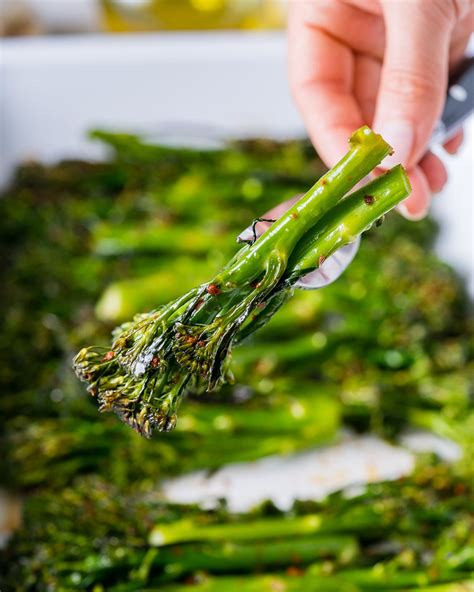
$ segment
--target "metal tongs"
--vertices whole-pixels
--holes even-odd
[[[443,112],[430,140],[430,147],[442,145],[452,137],[461,127],[463,123],[470,115],[474,109],[474,57],[465,59],[449,81],[446,100]],[[297,288],[311,290],[319,289],[328,285],[337,280],[354,259],[360,246],[360,236],[355,241],[341,248],[328,258],[315,270],[302,277],[293,285]],[[238,237],[238,242],[253,242],[275,221],[265,218],[260,218],[242,232]],[[296,196],[275,209],[281,214],[301,196]],[[361,184],[365,183],[369,179],[364,179]]]

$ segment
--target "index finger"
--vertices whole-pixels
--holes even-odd
[[[289,42],[289,74],[291,88],[306,125],[312,141],[322,158],[329,167],[333,165],[347,152],[347,140],[354,130],[363,125],[363,118],[353,93],[354,57],[351,49],[306,18],[308,2],[295,2],[289,4],[288,28]]]

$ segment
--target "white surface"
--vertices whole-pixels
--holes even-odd
[[[175,123],[199,125],[223,135],[265,135],[277,137],[304,135],[304,128],[291,99],[287,84],[285,38],[283,33],[227,33],[162,34],[114,36],[84,36],[6,40],[1,42],[0,67],[0,184],[5,182],[17,161],[31,157],[48,162],[67,157],[100,158],[103,154],[100,146],[87,140],[87,131],[94,127],[106,127],[119,130],[152,132]],[[467,140],[459,156],[449,159],[450,181],[442,195],[435,198],[434,215],[443,224],[438,248],[439,254],[465,276],[470,278],[471,294],[474,295],[473,195],[474,127],[472,118],[468,125]]]
[[[394,446],[373,435],[353,436],[347,432],[343,434],[339,443],[285,456],[271,456],[254,462],[238,463],[226,466],[211,474],[205,471],[197,471],[176,478],[165,480],[162,484],[162,493],[166,499],[180,503],[197,503],[205,507],[214,507],[220,499],[225,499],[230,509],[236,512],[244,512],[267,500],[271,500],[279,509],[288,510],[295,500],[322,499],[331,493],[342,489],[356,493],[360,487],[367,483],[396,479],[409,474],[413,471],[417,453],[434,453],[446,462],[455,462],[461,458],[462,452],[457,444],[426,431],[414,430],[401,435],[400,445]]]
[[[451,463],[460,460],[462,456],[462,449],[458,444],[445,438],[440,437],[432,433],[425,431],[409,431],[402,435],[400,442],[403,446],[408,448],[416,453],[425,453],[430,452],[434,453],[442,459]]]
[[[197,503],[211,506],[224,497],[232,511],[241,512],[248,510],[264,500],[272,500],[276,506],[283,510],[289,509],[295,499],[322,499],[332,492],[345,488],[375,481],[396,479],[401,476],[411,473],[414,467],[414,455],[408,450],[393,446],[374,436],[352,437],[346,436],[339,444],[327,447],[318,448],[305,452],[284,457],[274,456],[250,463],[241,463],[227,466],[210,475],[204,470],[163,482],[163,493],[166,498],[180,503]]]
[[[0,83],[2,87],[1,131],[3,160],[0,171],[0,179],[4,180],[15,163],[28,156],[51,162],[69,156],[97,157],[102,154],[98,147],[86,139],[87,130],[97,126],[125,130],[152,131],[164,124],[184,122],[202,125],[232,135],[239,135],[247,133],[284,136],[304,132],[286,86],[284,38],[279,34],[224,33],[202,34],[154,34],[148,35],[59,37],[3,41]]]

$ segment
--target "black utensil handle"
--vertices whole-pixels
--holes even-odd
[[[446,101],[441,118],[432,135],[431,144],[441,144],[447,141],[459,130],[463,123],[474,110],[474,57],[464,58],[464,60],[450,78],[447,93]]]

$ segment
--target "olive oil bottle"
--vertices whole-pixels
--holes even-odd
[[[285,17],[285,0],[101,0],[102,21],[104,29],[113,32],[129,32],[175,30],[255,29],[278,29],[284,27]]]

